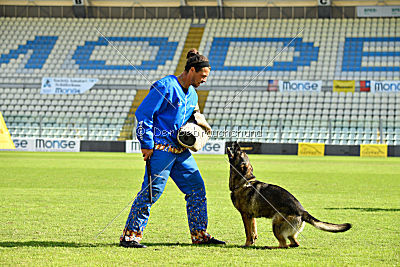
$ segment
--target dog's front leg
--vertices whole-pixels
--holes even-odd
[[[256,219],[254,218],[252,218],[251,223],[252,229],[252,231],[251,234],[252,232],[253,244],[254,242],[258,237],[257,230]]]
[[[252,218],[247,215],[248,214],[242,213],[241,213],[246,235],[246,241],[245,246],[249,246],[253,244],[254,244],[254,239],[252,235]]]

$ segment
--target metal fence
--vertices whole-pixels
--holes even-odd
[[[310,142],[332,144],[362,144],[385,143],[391,145],[400,145],[400,122],[391,120],[380,119],[370,120],[337,120],[333,119],[323,120],[303,120],[278,118],[269,120],[248,120],[244,121],[226,120],[214,121],[212,125],[213,131],[211,139],[216,139],[230,141],[234,140],[252,142],[281,143],[289,143]],[[74,138],[84,140],[106,140],[111,141],[136,139],[134,130],[136,123],[135,118],[83,117],[11,116],[4,116],[12,138],[30,137],[53,138]]]

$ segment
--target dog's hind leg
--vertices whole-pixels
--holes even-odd
[[[288,247],[285,236],[283,234],[281,229],[281,225],[277,224],[274,224],[273,227],[273,232],[275,236],[278,240],[279,244],[279,248],[288,248]]]
[[[241,213],[246,235],[246,241],[245,246],[249,246],[254,244],[254,239],[252,235],[252,218],[247,215],[248,214],[242,213]]]
[[[290,220],[289,220],[291,225],[289,225],[291,228],[291,232],[288,236],[288,238],[290,241],[290,247],[297,247],[299,246],[299,242],[297,241],[297,237],[300,232],[304,229],[305,223],[306,222],[302,222],[301,218],[297,217],[293,217],[295,218],[290,218]]]
[[[272,220],[273,232],[279,243],[279,247],[268,247],[269,249],[280,248],[288,248],[288,245],[287,245],[285,233],[284,233],[286,229],[286,223],[283,217],[279,215],[275,215]]]
[[[288,236],[289,241],[290,239],[290,243],[289,247],[297,247],[299,246],[299,242],[297,241],[296,237],[292,236]]]

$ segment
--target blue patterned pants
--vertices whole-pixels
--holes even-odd
[[[155,150],[150,160],[152,179],[153,204],[159,199],[164,190],[169,176],[171,177],[178,187],[185,195],[189,227],[193,239],[193,235],[200,233],[207,235],[206,230],[208,221],[207,212],[207,203],[204,182],[202,178],[197,165],[190,151],[186,150],[179,154],[175,154],[159,150]],[[144,230],[147,224],[150,213],[151,205],[149,202],[149,191],[147,175],[147,169],[146,171],[141,190],[138,194],[133,203],[125,226],[124,233],[126,239],[140,241]]]

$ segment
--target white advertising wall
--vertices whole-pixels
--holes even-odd
[[[360,17],[400,17],[400,6],[361,6],[357,7],[357,16]]]
[[[395,92],[400,92],[400,81],[375,81],[371,80],[370,83],[370,92],[373,93],[392,92],[397,93]]]
[[[127,140],[126,143],[126,151],[124,152],[129,153],[141,153],[140,143],[139,141]]]
[[[14,138],[13,141],[16,149],[12,151],[22,151],[43,152],[80,152],[80,139],[59,139],[37,138]]]
[[[191,152],[194,154],[224,154],[225,150],[225,141],[213,140],[209,140],[204,147],[200,151],[196,152]],[[126,153],[141,153],[140,145],[139,141],[127,140],[126,143]]]
[[[98,79],[86,78],[59,78],[43,77],[42,80],[41,90],[41,94],[81,94],[92,88],[98,81]]]
[[[225,141],[215,140],[209,140],[206,144],[200,151],[196,152],[191,152],[194,154],[224,154],[225,152]]]
[[[281,81],[280,79],[279,84],[279,91],[284,92],[321,92],[322,88],[322,81],[303,81],[299,80],[287,81]]]

